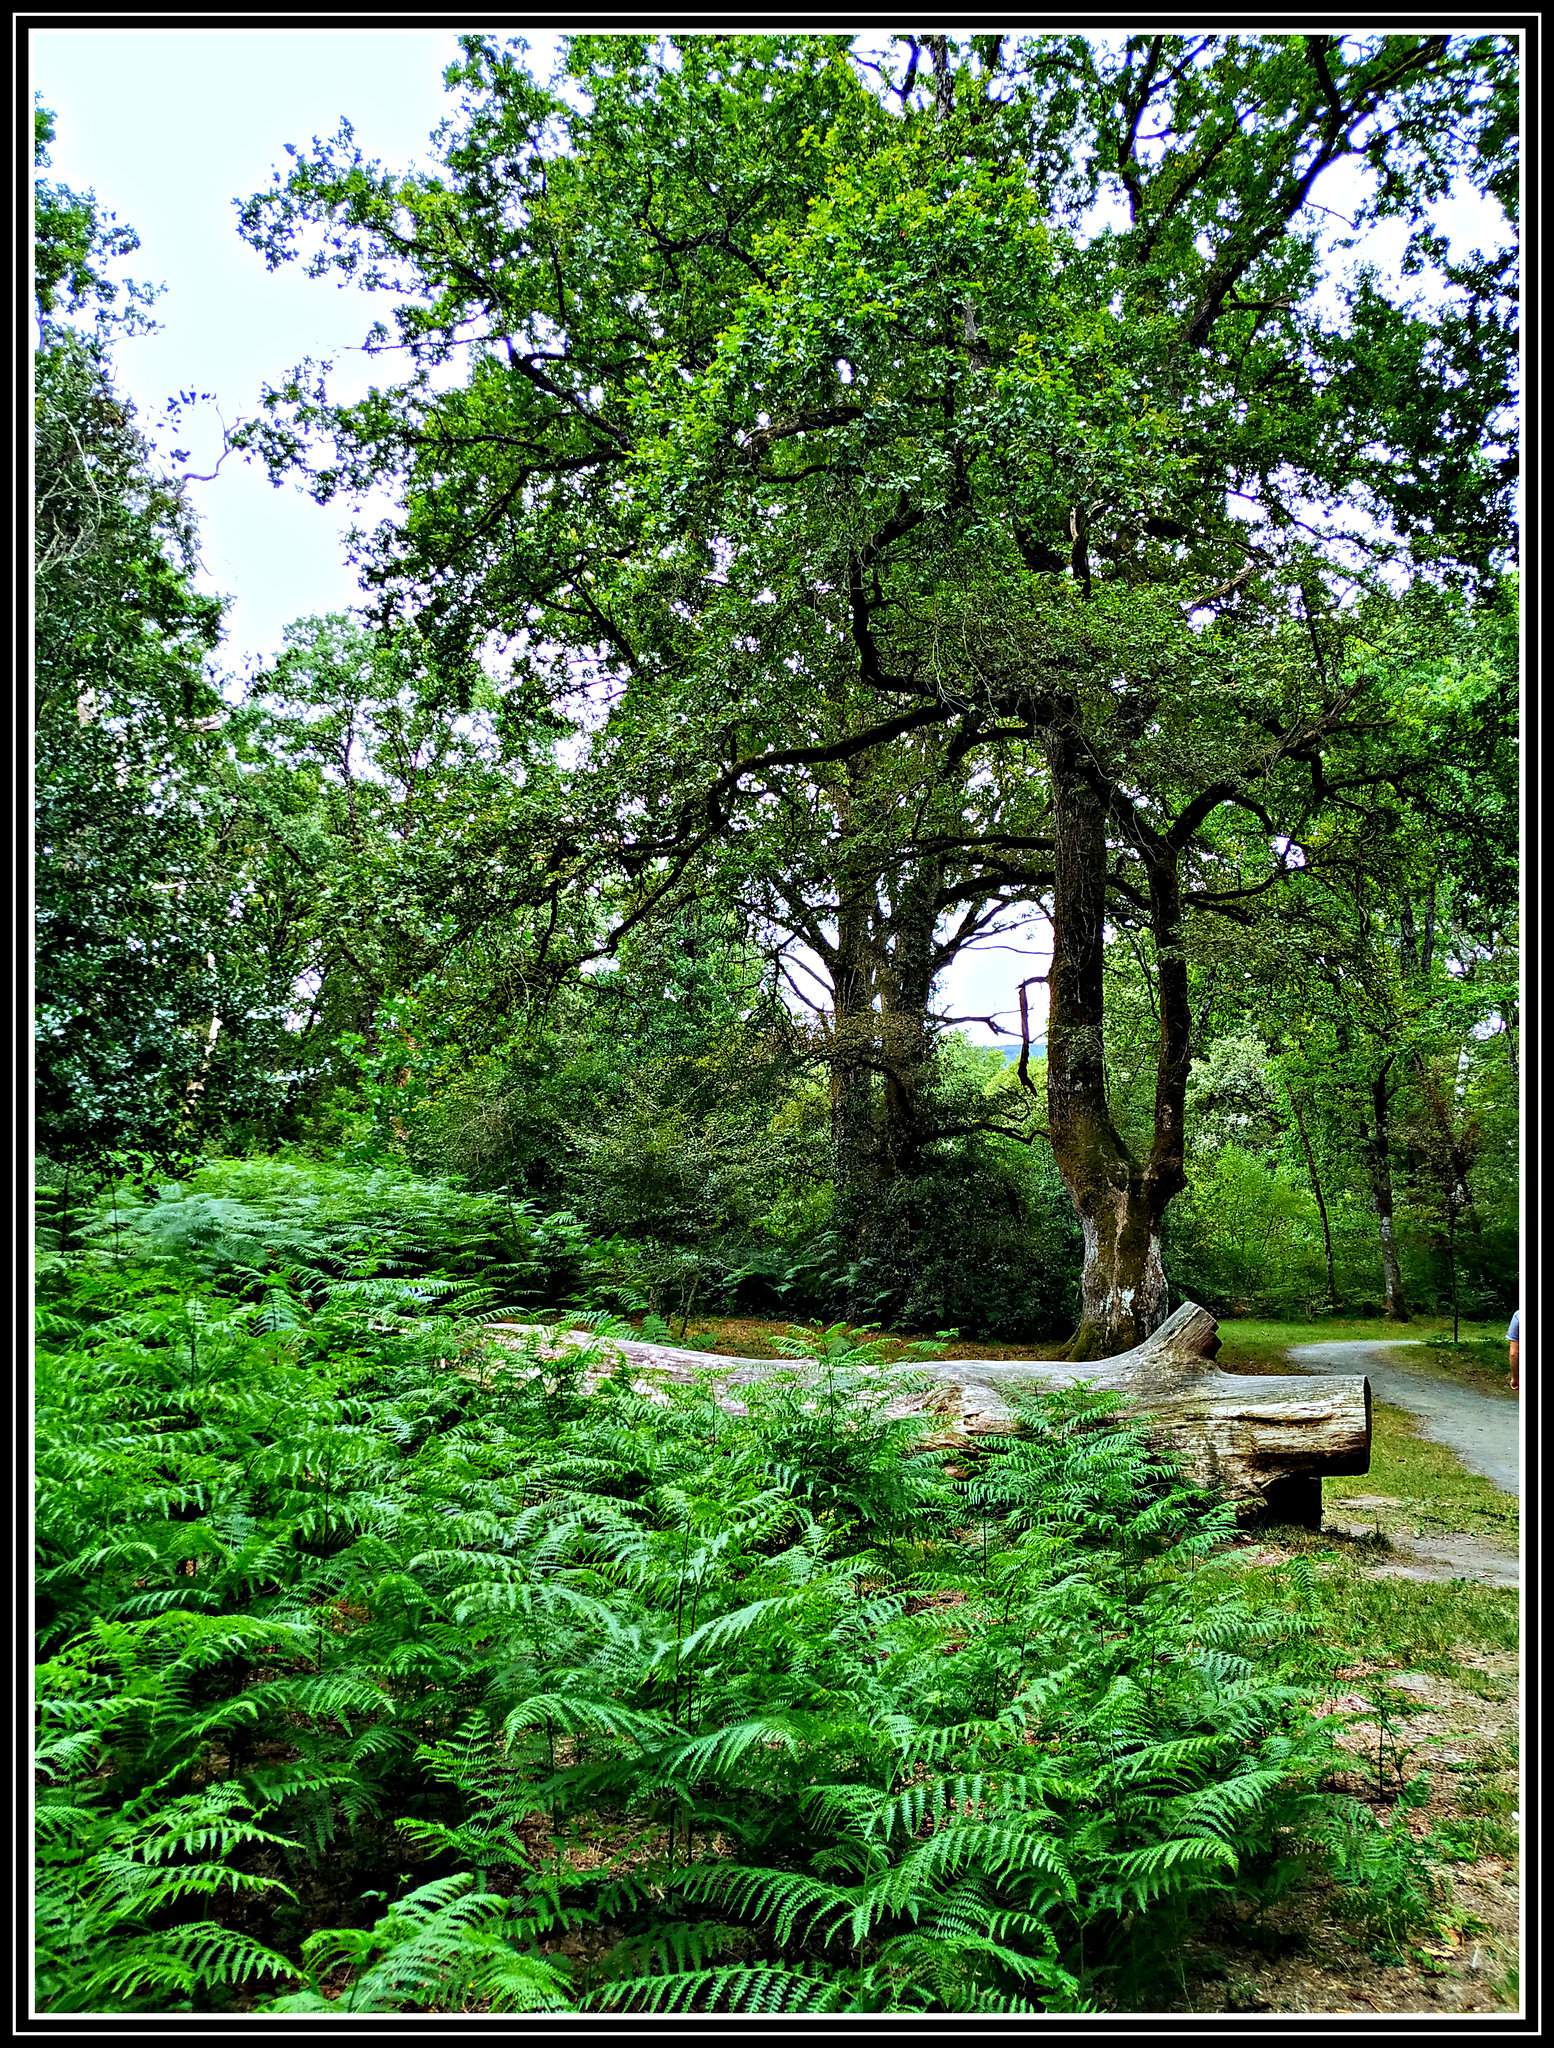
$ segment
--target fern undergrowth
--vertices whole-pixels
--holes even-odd
[[[43,1289],[38,1358],[38,2005],[47,2012],[867,2011],[1037,2013],[1146,2005],[1190,1928],[1218,1903],[1277,1895],[1335,1840],[1351,1875],[1369,1852],[1318,1785],[1334,1758],[1297,1653],[1313,1626],[1312,1583],[1297,1559],[1282,1601],[1249,1607],[1220,1557],[1231,1510],[1183,1482],[1103,1396],[1047,1397],[957,1481],[891,1401],[911,1374],[836,1331],[733,1402],[709,1379],[689,1389],[603,1366],[600,1348],[552,1359],[486,1333],[470,1276],[393,1276],[382,1254],[211,1256],[56,1261]]]

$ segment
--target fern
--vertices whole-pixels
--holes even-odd
[[[511,1915],[510,1903],[499,1895],[481,1891],[468,1873],[456,1873],[410,1892],[368,1930],[334,1929],[314,1933],[303,1945],[303,1990],[266,2003],[269,2013],[321,2012],[384,2013],[407,2010],[461,2010],[477,2000],[496,2012],[564,2009],[571,1988],[569,1972],[535,1952],[515,1948],[504,1937],[501,1924]],[[324,1996],[323,1980],[343,1966],[351,1979],[335,2000]]]
[[[273,1201],[253,1165],[151,1208],[134,1226],[157,1256],[54,1274],[38,1345],[40,2006],[49,2011],[180,2009],[266,1994],[271,2012],[1069,2012],[1132,1994],[1214,1901],[1267,1886],[1295,1853],[1327,1856],[1354,1902],[1401,1920],[1428,1908],[1428,1870],[1318,1792],[1332,1740],[1296,1670],[1316,1606],[1299,1574],[1257,1606],[1217,1561],[1230,1511],[1189,1486],[1097,1395],[1044,1396],[955,1483],[892,1404],[913,1373],[842,1328],[790,1340],[791,1371],[728,1390],[605,1370],[602,1344],[554,1359],[486,1333],[482,1272],[456,1269],[440,1236],[459,1203],[433,1190],[414,1243],[369,1243],[331,1220],[332,1176],[278,1175]]]
[[[45,1784],[38,1797],[39,1860],[35,1907],[36,2003],[50,2011],[187,2009],[193,1999],[260,1976],[293,1973],[286,1959],[242,1932],[198,1919],[160,1928],[149,1923],[196,1900],[214,1900],[222,1891],[257,1893],[285,1890],[264,1877],[231,1867],[234,1854],[257,1845],[280,1845],[284,1839],[256,1824],[251,1803],[237,1785],[166,1800],[157,1786],[115,1811],[100,1792],[61,1788],[57,1781]],[[43,1768],[57,1770],[66,1760],[55,1751]]]
[[[1341,1800],[1321,1816],[1314,1833],[1327,1855],[1332,1875],[1343,1892],[1352,1918],[1363,1928],[1389,1942],[1433,1928],[1447,1887],[1426,1846],[1414,1837],[1403,1814],[1394,1814],[1384,1824],[1356,1800]]]
[[[719,2011],[776,2014],[831,2012],[842,2008],[845,1989],[816,1970],[807,1971],[768,1965],[729,1965],[641,1976],[608,1986],[593,2002],[606,2009],[620,2007],[641,2012]]]

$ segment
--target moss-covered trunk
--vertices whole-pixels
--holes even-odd
[[[844,876],[839,891],[837,938],[832,965],[832,998],[830,1065],[830,1123],[835,1232],[856,1258],[865,1246],[875,1204],[877,1169],[872,1076],[875,1030],[869,924],[864,887]]]
[[[1184,1184],[1183,1124],[1191,1029],[1186,963],[1182,945],[1178,850],[1168,839],[1152,836],[1143,848],[1157,967],[1161,1031],[1151,1147],[1147,1159],[1138,1159],[1118,1131],[1108,1107],[1104,1058],[1104,943],[1107,879],[1107,799],[1088,769],[1077,734],[1067,730],[1050,735],[1048,746],[1057,829],[1048,1037],[1048,1125],[1060,1173],[1078,1212],[1084,1243],[1081,1322],[1068,1354],[1074,1360],[1110,1356],[1139,1344],[1165,1321],[1170,1308],[1162,1254],[1162,1225],[1168,1203]]]
[[[880,1314],[881,1271],[867,1271],[871,1261],[897,1274],[910,1262],[910,1249],[899,1242],[901,1219],[892,1195],[922,1172],[924,1150],[931,1135],[928,1096],[935,1047],[928,1005],[936,964],[934,946],[940,866],[928,860],[890,878],[857,876],[841,894],[833,969],[831,1125],[835,1231],[859,1280],[849,1293],[846,1312],[858,1318]]]
[[[892,880],[888,911],[881,911],[876,948],[880,994],[880,1063],[882,1078],[880,1132],[881,1165],[889,1177],[913,1178],[921,1169],[923,1149],[930,1136],[927,1098],[935,1045],[928,1009],[936,966],[934,943],[942,868],[936,859],[915,862]]]

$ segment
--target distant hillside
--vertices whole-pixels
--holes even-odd
[[[1003,1054],[1007,1063],[1017,1064],[1020,1056],[1020,1045],[1006,1046],[998,1048]],[[1045,1054],[1045,1040],[1031,1042],[1030,1053],[1032,1060]]]

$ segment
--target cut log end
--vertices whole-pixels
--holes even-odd
[[[1226,1493],[1247,1521],[1281,1521],[1320,1527],[1320,1478],[1364,1474],[1370,1464],[1371,1404],[1369,1382],[1362,1377],[1287,1374],[1261,1377],[1228,1373],[1213,1362],[1221,1347],[1214,1316],[1188,1301],[1140,1346],[1096,1363],[1056,1362],[997,1368],[1007,1384],[1017,1374],[1070,1384],[1081,1381],[1128,1397],[1152,1436],[1175,1456],[1190,1479]],[[941,1375],[977,1369],[973,1361],[959,1361],[932,1368]]]

